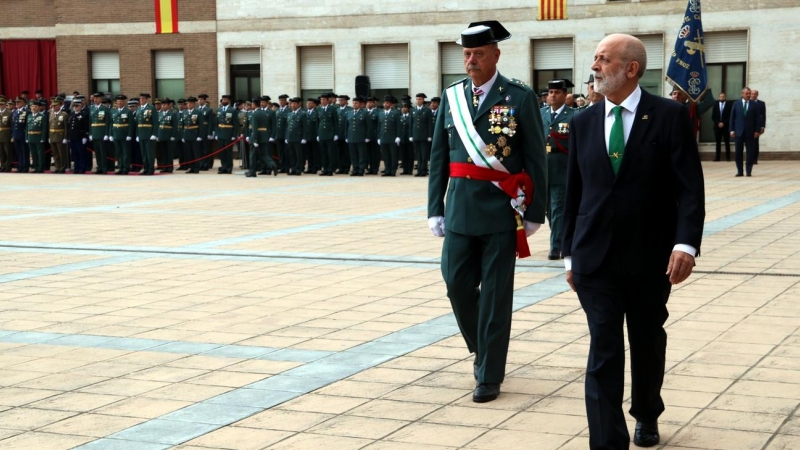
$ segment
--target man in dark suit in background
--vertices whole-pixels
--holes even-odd
[[[764,101],[758,99],[759,95],[759,90],[752,90],[751,95],[751,100],[757,108],[759,122],[757,128],[759,132],[759,136],[754,139],[755,143],[755,159],[754,164],[758,164],[758,160],[760,153],[760,137],[764,134],[765,130],[766,118],[766,106]]]
[[[745,167],[747,177],[751,176],[752,167],[756,160],[756,155],[755,142],[759,135],[759,118],[758,107],[751,102],[751,90],[746,86],[742,91],[742,100],[734,103],[731,108],[730,125],[730,136],[735,138],[735,155],[737,170],[736,177],[743,177],[743,152],[745,148],[747,153]]]
[[[589,425],[591,449],[629,449],[630,438],[623,409],[625,350],[623,326],[627,324],[631,363],[632,394],[630,414],[637,420],[633,442],[639,446],[653,446],[659,443],[658,418],[665,409],[660,393],[665,370],[667,303],[672,285],[683,282],[691,274],[700,246],[705,212],[702,168],[687,108],[678,103],[652,95],[641,89],[638,82],[645,72],[647,56],[644,44],[631,35],[613,34],[599,42],[592,67],[595,77],[595,89],[607,99],[574,116],[571,124],[562,252],[565,259],[568,283],[576,292],[587,317],[591,338],[585,385],[585,398]]]
[[[712,108],[712,119],[714,126],[714,132],[716,144],[715,157],[714,161],[721,161],[721,146],[723,139],[725,144],[726,160],[730,162],[730,144],[729,127],[728,127],[732,102],[727,101],[725,92],[719,93],[719,100],[716,105]]]

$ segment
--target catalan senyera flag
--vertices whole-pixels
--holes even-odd
[[[567,19],[567,0],[539,0],[539,9],[538,20],[560,20]]]
[[[178,11],[177,6],[178,0],[155,0],[155,12],[156,34],[173,34],[178,33]]]

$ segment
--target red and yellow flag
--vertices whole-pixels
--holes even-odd
[[[567,18],[567,0],[539,0],[539,9],[538,20],[562,20]]]
[[[178,0],[155,0],[155,12],[156,34],[171,34],[178,33],[178,13],[177,4]]]

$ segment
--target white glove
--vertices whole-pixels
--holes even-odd
[[[334,141],[338,141],[339,138],[338,135],[335,135],[334,137]]]
[[[87,138],[83,138],[82,140],[82,144],[84,144],[84,146],[87,142]]]
[[[369,143],[370,141],[370,139],[365,139],[365,143]]]
[[[157,141],[157,137],[154,135],[152,135],[150,139],[152,141]]]
[[[258,148],[259,146],[259,144],[257,143],[255,143],[253,144],[255,148]]]
[[[114,140],[113,136],[107,136],[109,142],[113,142]]]
[[[428,219],[428,224],[431,231],[434,236],[439,237],[444,237],[445,233],[445,218],[442,216],[433,216]]]
[[[207,140],[213,140],[214,138],[214,136],[212,135],[207,135]]]
[[[432,140],[431,136],[430,138],[429,136],[427,139],[427,142],[431,142]]]
[[[29,140],[25,139],[27,140],[24,142],[29,143]]]
[[[110,136],[105,135],[103,139],[105,141],[109,141],[110,137]]]
[[[137,143],[140,142],[139,138],[137,135],[136,140]]]
[[[306,139],[302,139],[301,142],[301,144],[305,144],[307,143]]]
[[[186,142],[185,139],[181,139],[181,142],[185,143]]]
[[[235,141],[236,139],[237,138],[233,137],[232,136],[231,141]]]
[[[289,142],[287,138],[285,141],[285,144],[288,144]]]
[[[526,237],[530,237],[532,235],[540,228],[541,224],[536,223],[527,221],[524,221],[524,226],[526,234]]]
[[[349,143],[349,140],[347,139],[344,140],[346,141],[344,142]]]
[[[67,144],[67,139],[63,139],[62,142],[62,144]],[[84,140],[85,142],[85,139]]]
[[[176,138],[172,137],[171,136],[170,141],[175,141],[175,139]]]
[[[378,146],[379,145],[381,145],[381,141],[379,138],[377,141]]]
[[[133,139],[129,136],[127,136],[126,139],[126,141],[130,141]],[[138,142],[138,137],[137,140]]]
[[[409,142],[413,142],[413,137],[409,137]]]
[[[274,142],[275,141],[274,138],[269,138],[269,142]]]
[[[395,142],[397,146],[399,146],[401,142],[401,140],[399,137],[395,139]]]
[[[89,134],[88,139],[91,143],[92,139],[92,136],[90,135]]]
[[[201,137],[197,137],[196,141],[201,142],[202,142],[202,138]]]
[[[316,141],[319,142],[320,142],[320,139],[317,135]]]
[[[250,143],[250,139],[251,138],[247,137],[245,139],[247,143]]]

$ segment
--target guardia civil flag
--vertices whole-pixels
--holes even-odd
[[[177,4],[178,0],[155,0],[155,12],[156,34],[173,34],[178,33],[178,13]]]
[[[693,103],[697,102],[707,90],[707,76],[703,32],[701,16],[701,0],[688,0],[687,8],[679,29],[673,52],[671,54],[666,76],[667,80],[686,94]]]

